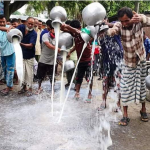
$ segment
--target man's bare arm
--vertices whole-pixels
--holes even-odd
[[[63,31],[67,31],[73,33],[80,33],[81,31],[66,24],[62,24],[61,28],[59,28]]]
[[[55,46],[50,43],[47,41],[43,43],[50,49],[53,50],[55,50]],[[58,52],[60,52],[60,48],[58,48]]]
[[[15,27],[12,26],[8,27],[10,28],[5,27],[1,27],[0,25],[0,30],[6,32],[8,32]]]
[[[25,47],[29,49],[32,49],[33,45],[32,43],[28,44],[20,43],[20,45]]]

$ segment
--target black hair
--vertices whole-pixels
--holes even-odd
[[[143,35],[145,35],[145,31],[143,31]]]
[[[81,28],[81,25],[79,21],[77,20],[72,20],[70,24],[70,26],[77,29]]]
[[[18,19],[14,18],[11,20],[11,23],[15,23],[15,22],[19,23]]]
[[[0,15],[0,19],[2,19],[6,17],[4,15]]]
[[[7,22],[11,22],[11,21],[10,17],[7,21]]]
[[[47,20],[46,23],[46,25],[50,27],[51,29],[55,29],[52,27],[52,20]]]
[[[107,15],[106,17],[105,15],[104,20],[108,19]]]
[[[42,25],[46,26],[46,23],[44,22],[42,22]]]
[[[64,23],[70,25],[71,21],[72,20],[68,20]]]
[[[127,17],[131,18],[130,19],[133,17],[133,13],[131,9],[127,7],[124,7],[120,9],[117,14],[118,18],[120,18],[124,16],[126,13]]]
[[[37,21],[41,22],[43,21],[39,20]]]

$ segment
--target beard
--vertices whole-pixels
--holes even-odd
[[[28,31],[32,31],[34,28],[29,29],[26,25],[26,30]]]

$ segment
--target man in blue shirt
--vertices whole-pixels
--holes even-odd
[[[22,49],[23,55],[23,71],[24,69],[23,78],[22,88],[18,93],[18,94],[22,94],[26,92],[27,92],[27,96],[31,96],[32,94],[33,75],[33,70],[35,54],[35,47],[37,36],[37,34],[34,29],[34,18],[30,17],[28,17],[27,20],[26,25],[23,24],[18,26],[17,28],[22,32],[23,36],[23,38],[20,44]]]
[[[8,41],[6,36],[10,29],[13,28],[12,26],[8,25],[6,25],[6,20],[4,16],[2,15],[0,15],[0,46],[2,66],[4,72],[4,76],[6,81],[7,88],[4,89],[0,91],[1,95],[5,96],[9,94],[9,91],[11,91],[13,87],[14,68],[15,66],[15,53],[13,45]]]
[[[41,33],[40,38],[40,42],[42,45],[42,37],[44,34],[49,32],[50,28],[49,24],[51,23],[51,20],[47,20],[46,22],[47,28],[45,28]]]
[[[146,53],[146,60],[148,61],[150,57],[150,40],[146,35],[144,30],[143,33],[144,45]]]

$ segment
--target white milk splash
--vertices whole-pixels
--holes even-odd
[[[76,65],[72,78],[70,83],[69,88],[67,92],[67,94],[63,104],[60,116],[58,122],[62,121],[61,120],[64,109],[66,101],[67,101],[71,87],[72,84],[74,79],[77,68],[83,53],[85,48],[86,48],[87,44],[85,43],[84,43],[81,53]]]
[[[63,79],[64,73],[64,66],[66,59],[67,52],[63,51],[63,64],[62,69],[61,80],[61,84],[60,97],[60,104],[65,97],[64,96],[65,91],[64,80],[63,81],[64,77]]]
[[[54,85],[55,71],[56,62],[58,50],[58,42],[59,38],[60,24],[59,23],[55,23],[54,25],[55,37],[55,42],[56,40],[55,47],[55,56],[54,61],[53,74],[52,85],[52,89],[51,102],[52,102],[51,107],[52,117],[53,115],[53,106],[54,92]]]
[[[17,74],[20,82],[20,86],[22,84],[23,76],[23,57],[22,50],[19,43],[18,38],[13,38],[13,43],[15,51],[16,59],[16,68]]]

